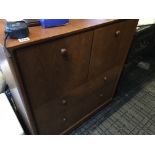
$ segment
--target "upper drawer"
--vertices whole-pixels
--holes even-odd
[[[40,44],[34,45],[17,50],[16,53],[17,64],[19,68],[28,96],[31,101],[33,107],[43,104],[53,99],[63,95],[65,91],[66,92],[71,90],[79,85],[80,85],[86,81],[88,76],[89,63],[93,33],[92,31],[88,31],[90,32],[81,33],[68,37],[53,41],[47,42]]]

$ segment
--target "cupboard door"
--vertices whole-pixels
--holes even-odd
[[[29,46],[22,49],[18,49],[15,56],[23,81],[26,92],[31,104],[32,109],[37,122],[38,128],[41,133],[59,133],[63,130],[60,126],[61,118],[61,113],[63,113],[63,109],[55,100],[63,95],[64,93],[72,91],[76,87],[86,82],[88,78],[89,63],[90,57],[93,32],[89,30],[89,32],[80,33],[72,36],[57,40],[48,42],[41,44]],[[45,131],[48,129],[48,132]]]
[[[135,32],[135,28],[137,23],[137,20],[128,20],[121,22],[96,29],[94,33],[94,37],[92,51],[91,57],[89,74],[89,78],[92,79],[102,74],[112,68],[116,66],[122,66],[124,61],[127,54],[128,49],[134,32]]]

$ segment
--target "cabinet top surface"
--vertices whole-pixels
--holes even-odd
[[[7,39],[7,48],[9,49],[21,47],[25,45],[31,44],[32,43],[37,42],[54,38],[60,37],[60,36],[69,34],[83,30],[91,28],[96,26],[105,25],[111,23],[117,22],[118,20],[119,19],[112,20],[114,19],[70,19],[68,24],[64,26],[54,27],[45,29],[40,26],[29,27],[30,34],[29,35],[30,40],[25,42],[20,42],[16,39]],[[0,22],[0,44],[3,45],[4,43],[4,20],[1,19]]]

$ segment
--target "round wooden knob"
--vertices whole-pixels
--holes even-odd
[[[107,79],[106,75],[104,78],[105,82]]]
[[[115,36],[118,37],[120,34],[121,33],[120,30],[118,30],[115,32]]]
[[[62,104],[65,105],[67,104],[67,101],[64,99],[62,99]]]
[[[60,50],[60,51],[62,55],[67,55],[67,49],[63,48]]]
[[[67,118],[65,116],[63,119],[63,122],[66,122],[67,120]]]
[[[99,96],[102,97],[103,97],[103,96],[102,92]]]

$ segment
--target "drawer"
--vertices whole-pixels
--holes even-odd
[[[69,92],[66,92],[64,96],[62,96],[55,100],[52,100],[51,102],[41,106],[36,109],[35,114],[38,119],[37,120],[39,129],[41,134],[56,134],[64,132],[66,130],[74,125],[96,109],[103,105],[108,101],[111,100],[114,92],[115,84],[117,76],[117,69],[115,68],[97,78],[92,81],[90,81],[76,88]],[[53,105],[55,105],[54,109]]]
[[[64,124],[66,127],[66,129],[72,126],[86,117],[93,112],[99,108],[103,105],[104,105],[112,99],[114,92],[114,91],[116,84],[118,72],[114,68],[114,71],[112,68],[112,70],[91,81],[90,81],[84,85],[81,86],[73,90],[70,94],[63,98],[67,102],[65,111],[64,116],[66,120],[66,123]]]

